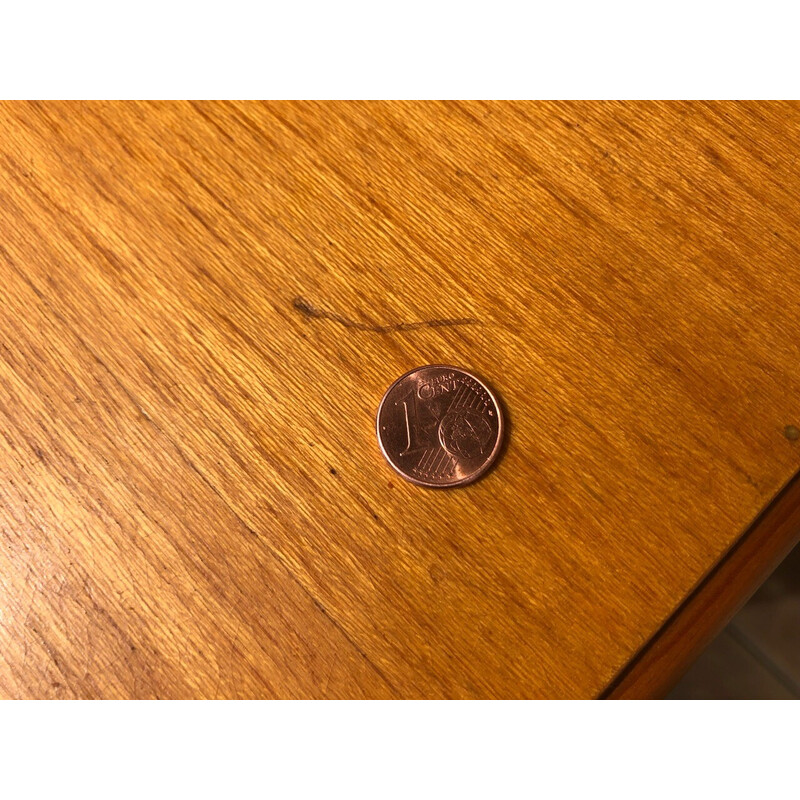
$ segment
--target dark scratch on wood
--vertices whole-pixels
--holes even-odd
[[[425,327],[445,327],[463,325],[480,325],[480,321],[474,318],[435,319],[413,322],[402,322],[386,325],[377,325],[355,321],[330,311],[316,308],[308,301],[301,297],[296,297],[293,301],[293,307],[309,318],[332,320],[348,328],[382,334],[413,330]]]

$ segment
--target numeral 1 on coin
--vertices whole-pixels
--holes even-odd
[[[417,441],[417,436],[419,428],[418,423],[418,414],[416,398],[416,391],[413,389],[404,396],[402,403],[404,412],[407,440],[405,448],[401,451],[399,455],[405,455],[411,451],[424,446]],[[400,405],[402,401],[396,401],[395,405]],[[410,398],[410,404],[405,398]]]

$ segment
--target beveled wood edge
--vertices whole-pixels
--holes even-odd
[[[654,699],[664,697],[707,645],[757,589],[800,539],[800,471],[791,479],[641,650],[617,675],[600,695],[600,699]]]

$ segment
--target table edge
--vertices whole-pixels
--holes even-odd
[[[793,476],[653,636],[620,671],[600,695],[598,699],[655,699],[664,697],[704,649],[784,558],[800,539],[800,470]]]

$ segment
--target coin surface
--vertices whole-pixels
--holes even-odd
[[[502,443],[504,427],[500,405],[490,390],[474,375],[455,367],[443,365],[429,365],[414,369],[398,378],[386,391],[377,412],[377,435],[380,447],[389,464],[403,477],[416,484],[431,487],[451,487],[470,483],[484,474],[496,459]]]

